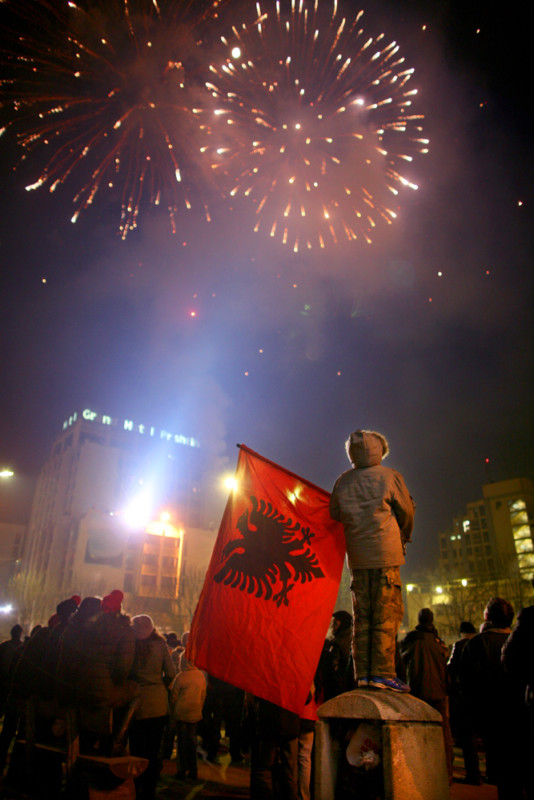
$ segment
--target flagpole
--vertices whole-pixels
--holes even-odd
[[[236,447],[243,450],[258,459],[282,471],[313,489],[323,494],[328,497],[330,496],[330,492],[314,484],[310,481],[283,467],[251,449],[245,445],[237,443]]]

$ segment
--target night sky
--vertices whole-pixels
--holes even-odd
[[[411,569],[434,564],[438,536],[469,501],[479,499],[483,482],[533,474],[532,259],[533,183],[531,65],[525,4],[513,1],[498,9],[482,1],[401,1],[365,4],[364,26],[398,41],[411,67],[431,151],[413,164],[420,190],[402,194],[397,221],[376,231],[372,245],[355,242],[297,253],[266,235],[252,232],[251,213],[243,204],[213,203],[210,224],[192,210],[179,217],[175,236],[163,209],[144,207],[139,228],[122,241],[116,231],[119,209],[99,197],[73,226],[70,221],[75,178],[51,196],[46,189],[24,191],[42,165],[37,152],[15,172],[17,150],[10,134],[0,139],[1,198],[0,231],[1,372],[0,463],[16,470],[16,481],[2,487],[0,519],[26,520],[25,494],[44,462],[66,416],[85,407],[197,437],[226,468],[234,469],[239,441],[328,490],[347,465],[343,441],[357,427],[377,429],[389,437],[391,453],[385,464],[401,470],[417,503],[416,527],[408,556]]]

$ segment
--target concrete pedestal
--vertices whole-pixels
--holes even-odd
[[[348,795],[363,800],[379,797],[384,800],[449,800],[450,795],[440,714],[427,704],[409,695],[378,689],[358,689],[331,699],[319,708],[315,740],[315,800],[344,800]],[[351,767],[346,757],[347,743],[362,722],[371,722],[380,742],[379,763],[373,770],[381,770],[381,774],[375,773],[372,790],[363,788],[372,770]],[[345,788],[340,788],[340,769],[344,772]],[[347,786],[351,779],[350,769],[354,777],[353,788],[348,791]]]

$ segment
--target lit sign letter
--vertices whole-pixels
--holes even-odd
[[[85,409],[82,413],[82,417],[86,420],[90,421],[94,421],[95,417],[97,416],[96,412],[94,412],[89,409]]]
[[[140,434],[144,434],[145,432],[145,428],[144,424],[140,424],[138,427],[138,431]]]
[[[107,425],[112,425],[112,418],[106,415],[103,415],[102,418],[102,424]]]
[[[128,420],[124,420],[124,430],[128,430],[132,431],[133,429],[133,421]]]

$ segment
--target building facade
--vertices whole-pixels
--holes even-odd
[[[408,630],[416,625],[418,611],[424,607],[431,607],[434,612],[436,625],[444,638],[451,644],[459,636],[459,625],[462,620],[471,621],[477,628],[483,621],[484,608],[491,596],[502,596],[509,600],[517,612],[521,608],[534,602],[534,483],[525,477],[485,484],[482,488],[482,498],[468,504],[464,514],[454,519],[452,530],[440,535],[439,567],[435,573],[405,585],[406,626]]]
[[[48,603],[71,592],[86,595],[102,595],[118,587],[125,592],[128,610],[133,613],[157,611],[177,613],[181,577],[184,566],[184,543],[193,532],[202,532],[200,539],[214,543],[215,531],[206,526],[207,487],[201,449],[195,439],[124,419],[117,419],[87,409],[66,419],[38,479],[28,529],[23,568],[28,580],[41,586]],[[187,549],[195,556],[193,544]]]
[[[27,526],[15,523],[0,522],[0,591],[3,596],[10,581],[19,571],[21,567],[24,544]]]
[[[529,478],[517,478],[486,484],[482,487],[483,498],[468,504],[464,514],[454,519],[452,531],[441,534],[439,564],[441,573],[453,579],[472,579],[482,581],[506,578],[519,578],[526,581],[534,580],[534,484]]]

